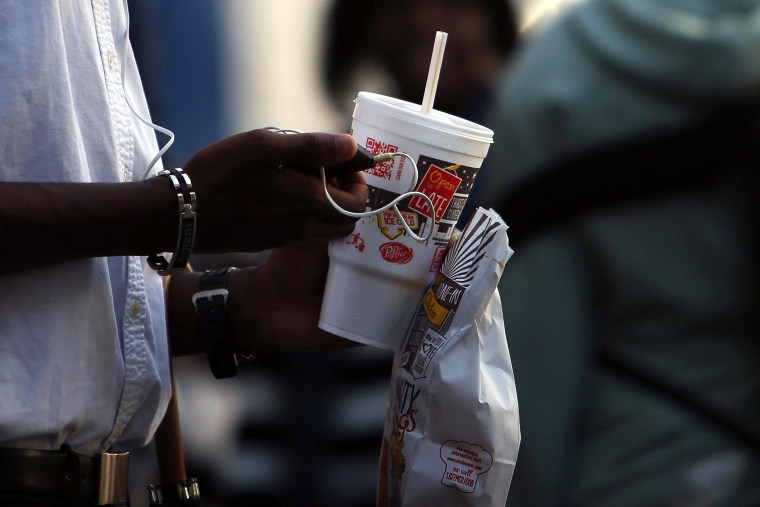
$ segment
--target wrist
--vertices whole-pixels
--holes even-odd
[[[160,253],[153,253],[147,256],[148,265],[162,275],[169,275],[175,270],[182,270],[187,266],[194,242],[196,226],[196,196],[190,178],[180,167],[176,169],[167,169],[159,172],[155,179],[165,179],[171,184],[176,196],[176,213],[178,225],[176,236],[176,242],[173,247],[171,257],[167,258]]]
[[[243,355],[250,355],[269,349],[260,337],[266,336],[267,322],[265,294],[254,288],[262,287],[261,270],[257,267],[248,267],[231,271],[227,278],[227,313],[231,328],[233,349]],[[171,275],[167,297],[168,327],[172,356],[181,356],[202,353],[206,350],[198,331],[195,307],[192,302],[192,297],[197,292],[202,273],[198,272],[182,272]]]
[[[236,268],[227,268],[205,271],[201,276],[196,291],[191,298],[195,309],[197,332],[206,352],[210,368],[215,378],[222,379],[236,376],[238,367],[238,358],[232,340],[232,328],[227,309],[228,294],[227,281],[228,276]]]
[[[252,360],[255,349],[249,340],[244,341],[244,345],[240,347],[240,342],[233,339],[233,334],[239,334],[242,319],[238,318],[234,325],[229,309],[231,300],[244,301],[239,293],[237,298],[232,298],[230,285],[231,279],[239,270],[234,267],[214,270],[207,270],[200,277],[196,291],[191,298],[195,309],[198,335],[204,346],[212,373],[218,379],[228,378],[236,375],[240,363]],[[249,326],[243,326],[246,332],[250,332]],[[238,333],[234,333],[233,329],[237,329]]]

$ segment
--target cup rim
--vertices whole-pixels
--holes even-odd
[[[420,105],[399,99],[372,92],[360,91],[354,101],[357,107],[354,112],[354,117],[361,116],[361,108],[365,107],[372,110],[372,115],[380,115],[407,123],[436,129],[442,132],[482,143],[492,144],[494,132],[489,128],[445,112],[433,109],[429,114],[422,113]]]

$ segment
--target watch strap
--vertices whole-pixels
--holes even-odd
[[[198,291],[193,295],[193,303],[196,309],[198,332],[205,346],[212,374],[218,379],[227,378],[237,375],[238,361],[232,342],[232,330],[227,311],[227,304],[228,292],[226,286],[227,276],[232,268],[205,271],[201,277],[198,287]]]

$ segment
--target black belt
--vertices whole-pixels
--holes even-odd
[[[128,482],[128,453],[105,453],[92,457],[77,454],[70,451],[46,451],[10,448],[0,448],[0,494],[41,495],[82,501],[97,505],[105,505],[126,503]]]

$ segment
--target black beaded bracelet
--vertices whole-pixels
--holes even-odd
[[[161,254],[148,255],[147,263],[162,276],[171,274],[174,270],[183,268],[187,265],[194,242],[196,219],[196,196],[192,189],[191,179],[181,168],[175,169],[166,169],[159,172],[156,176],[167,176],[172,183],[177,194],[179,215],[179,227],[177,243],[170,261]]]

